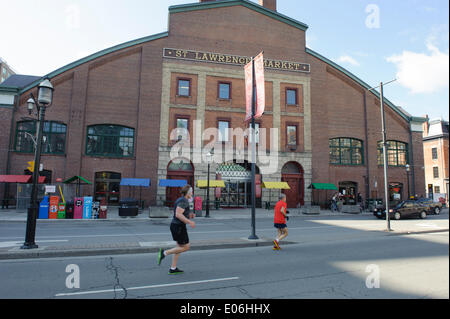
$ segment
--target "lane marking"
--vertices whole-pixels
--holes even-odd
[[[195,281],[176,283],[165,284],[153,285],[138,287],[134,287],[126,288],[127,291],[134,290],[140,290],[157,288],[178,286],[189,285],[201,284],[206,283],[219,282],[235,280],[239,280],[239,277],[231,277],[227,278],[213,279],[207,280]],[[84,295],[95,294],[112,293],[116,291],[115,289],[106,289],[108,290],[87,291],[83,292],[65,293],[60,293],[55,295],[55,297],[69,296]]]
[[[139,245],[142,247],[158,247],[167,246],[176,245],[176,242],[174,241],[166,241],[164,242],[139,242]]]
[[[419,223],[421,224],[417,224],[415,225],[421,227],[434,228],[439,228],[436,224],[428,223]]]

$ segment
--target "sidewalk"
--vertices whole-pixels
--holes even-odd
[[[160,218],[149,218],[149,209],[140,210],[138,216],[134,217],[123,217],[119,216],[119,211],[118,207],[108,207],[107,219],[38,219],[37,223],[44,222],[56,223],[67,222],[99,222],[123,220],[131,221],[135,220],[138,221],[144,219],[162,219]],[[244,219],[251,218],[251,208],[243,209],[228,209],[210,210],[210,219]],[[321,210],[320,213],[310,212],[306,209],[299,210],[297,209],[290,209],[291,216],[347,216],[354,215],[358,216],[365,215],[372,215],[372,212],[365,211],[361,214],[356,214],[333,212],[330,210]],[[17,212],[15,209],[0,209],[0,222],[6,221],[17,222],[27,222],[27,211],[22,210]],[[268,218],[273,217],[274,211],[258,208],[256,210],[256,218]],[[205,217],[205,211],[202,212],[202,217]]]

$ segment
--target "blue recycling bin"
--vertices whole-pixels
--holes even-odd
[[[94,197],[84,197],[83,215],[83,219],[91,219],[92,217],[93,198]]]
[[[45,196],[41,202],[39,208],[39,214],[38,218],[41,219],[48,219],[49,217],[49,197],[47,196]]]

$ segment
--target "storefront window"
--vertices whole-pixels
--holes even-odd
[[[110,204],[118,204],[120,199],[120,188],[121,174],[113,172],[97,172],[95,175],[95,200],[100,201],[104,198]]]
[[[401,183],[390,183],[389,186],[389,197],[391,202],[398,202],[402,200],[403,200],[402,191],[403,193],[403,184]]]

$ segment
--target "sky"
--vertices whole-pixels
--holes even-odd
[[[314,0],[277,0],[278,12],[309,25],[306,35],[308,47],[347,69],[370,85],[377,86],[380,82],[397,81],[386,86],[384,91],[387,98],[414,116],[449,119],[449,5],[447,0]],[[168,6],[196,2],[195,0],[0,0],[1,15],[0,22],[0,55],[17,73],[42,76],[79,59],[101,50],[121,43],[166,31],[168,23]]]

